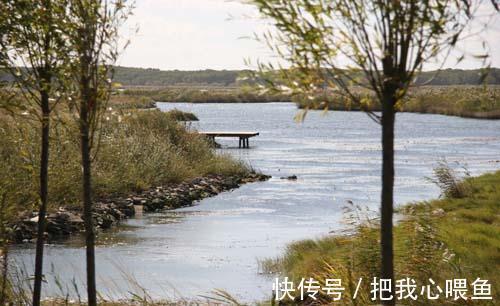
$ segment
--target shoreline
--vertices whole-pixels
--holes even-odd
[[[444,111],[424,111],[402,110],[397,113],[405,113],[422,114],[439,115],[463,118],[471,119],[488,120],[500,120],[500,110],[480,111],[468,111],[464,112],[456,113]],[[200,104],[258,104],[281,103],[291,103],[295,104],[298,110],[305,110],[306,107],[297,102],[289,101],[252,101],[224,102],[207,102],[185,101],[154,101],[154,106],[141,108],[146,110],[155,109],[159,109],[157,103],[163,103],[168,104],[173,103]],[[326,111],[335,111],[358,112],[364,112],[363,110],[357,109],[352,109],[330,108]],[[320,107],[315,108],[309,108],[308,111],[324,111],[324,108]],[[375,112],[379,112],[381,110],[374,110]]]
[[[268,180],[270,176],[253,172],[240,176],[209,175],[178,183],[173,183],[130,194],[125,197],[112,197],[95,200],[93,210],[93,218],[95,227],[98,231],[110,229],[121,221],[135,216],[135,206],[142,206],[144,213],[155,212],[162,210],[171,210],[183,207],[191,206],[198,201],[215,196],[223,192],[233,190],[244,184]],[[46,239],[48,243],[55,240],[59,241],[84,230],[83,214],[81,210],[69,210],[61,206],[56,212],[48,213],[46,221]],[[38,221],[37,212],[20,214],[19,220],[10,226],[12,233],[12,244],[32,243],[36,241]]]
[[[470,111],[455,113],[450,113],[446,111],[435,111],[431,110],[427,111],[405,110],[401,110],[396,113],[409,113],[418,114],[439,115],[455,117],[471,119],[490,120],[496,120],[500,119],[500,110],[494,110],[481,112],[479,111]],[[334,111],[357,112],[365,112],[364,110],[356,109],[344,109],[328,108],[327,112],[328,111]],[[318,107],[316,108],[309,108],[308,111],[324,111],[324,108]],[[297,108],[300,110],[305,110],[306,107],[297,103]],[[375,112],[380,112],[381,110],[377,109],[371,110]]]
[[[438,284],[443,284],[448,280],[458,276],[471,282],[478,278],[485,279],[491,284],[492,300],[499,298],[499,278],[496,272],[500,266],[498,261],[499,223],[498,205],[500,198],[500,170],[462,179],[451,189],[442,189],[442,196],[434,199],[408,203],[395,210],[402,217],[394,226],[394,264],[397,280],[408,277],[423,285],[430,277]],[[345,295],[352,298],[358,279],[371,279],[380,274],[380,226],[376,219],[368,219],[354,224],[351,233],[345,232],[295,241],[286,246],[278,257],[263,259],[260,264],[264,272],[281,278],[288,277],[292,283],[298,284],[301,279],[312,277],[324,281],[321,277],[334,274],[347,282]],[[314,300],[307,297],[303,299],[296,295],[291,299],[284,301],[283,305],[310,305],[311,301],[327,304],[333,303],[332,296],[323,292]],[[362,305],[376,303],[370,298],[369,284],[364,284],[363,291],[358,296],[357,301]],[[442,305],[447,302],[442,296],[434,301],[427,300],[427,305]],[[354,206],[351,211],[357,210]]]

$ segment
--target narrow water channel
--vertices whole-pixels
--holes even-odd
[[[273,176],[270,181],[251,184],[200,202],[195,206],[170,212],[151,214],[127,221],[123,228],[101,236],[101,244],[97,249],[97,270],[101,291],[106,295],[122,297],[133,288],[131,278],[148,290],[150,295],[157,298],[190,298],[205,294],[216,288],[224,289],[245,301],[260,300],[271,294],[272,278],[259,273],[258,259],[279,256],[287,244],[295,240],[318,237],[343,230],[342,209],[349,200],[376,212],[379,203],[380,147],[380,127],[364,114],[357,112],[309,112],[304,123],[296,123],[293,119],[297,111],[293,103],[245,104],[210,104],[158,103],[162,110],[177,108],[195,113],[201,120],[192,127],[201,130],[259,131],[260,135],[250,140],[250,149],[238,149],[238,139],[223,139],[221,152],[243,160],[260,171]],[[451,164],[465,166],[473,175],[500,169],[500,121],[475,120],[437,115],[398,114],[396,138],[396,200],[398,204],[437,197],[440,191],[425,178],[431,176],[433,167],[444,158]],[[63,244],[51,245],[47,248],[46,268],[48,279],[44,294],[48,296],[60,293],[52,276],[57,275],[63,283],[70,284],[72,279],[81,284],[84,278],[84,250],[80,241],[76,238]],[[34,246],[24,246],[15,250],[13,257],[29,271],[33,269]],[[280,176],[297,175],[297,181],[281,180]]]

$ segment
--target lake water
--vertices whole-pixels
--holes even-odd
[[[127,278],[132,277],[155,298],[191,298],[209,293],[216,288],[224,289],[244,301],[255,301],[270,296],[273,278],[259,273],[258,259],[279,256],[287,244],[295,240],[320,237],[344,229],[342,209],[348,200],[376,211],[379,205],[380,175],[380,127],[361,112],[309,112],[304,123],[295,123],[296,107],[291,103],[247,104],[213,104],[159,103],[161,110],[177,108],[195,113],[201,120],[192,126],[201,130],[259,131],[261,135],[250,139],[250,149],[237,149],[238,139],[225,139],[218,141],[224,146],[221,150],[247,162],[257,170],[273,176],[269,181],[249,184],[238,189],[201,201],[195,206],[164,213],[149,214],[126,222],[126,227],[101,237],[102,244],[96,250],[99,287],[104,294],[116,297],[126,295],[131,286],[130,280],[124,280],[122,271],[126,270]],[[432,169],[444,158],[452,165],[463,165],[474,175],[500,169],[500,121],[477,120],[437,115],[397,114],[395,203],[400,204],[439,196],[439,190],[424,177],[432,176]],[[45,296],[60,293],[52,277],[56,274],[66,287],[74,276],[77,284],[85,278],[84,270],[85,255],[81,244],[76,238],[64,244],[48,246],[46,264],[48,284],[44,285]],[[31,246],[15,249],[13,257],[27,269],[32,271],[34,251]],[[297,181],[281,180],[280,176],[297,175]]]

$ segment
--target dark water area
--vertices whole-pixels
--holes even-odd
[[[248,184],[236,190],[203,200],[194,206],[173,211],[145,215],[127,221],[124,227],[101,236],[97,251],[97,273],[102,294],[116,297],[125,297],[128,291],[135,291],[131,277],[154,298],[191,298],[208,293],[215,288],[224,289],[244,301],[256,301],[270,296],[273,278],[260,273],[258,259],[280,256],[287,244],[295,240],[320,237],[330,232],[339,233],[346,228],[343,222],[343,208],[351,201],[376,213],[379,203],[380,179],[380,127],[362,112],[309,112],[304,123],[295,123],[294,118],[298,111],[293,103],[243,104],[210,104],[158,103],[159,109],[166,110],[176,108],[194,113],[201,119],[190,127],[204,131],[258,131],[261,135],[250,139],[250,149],[238,149],[238,139],[221,139],[222,148],[220,152],[248,162],[254,168],[273,177],[270,181]],[[474,175],[500,169],[500,121],[467,119],[437,115],[403,113],[397,115],[396,140],[396,165],[395,200],[398,205],[439,197],[439,190],[426,177],[432,176],[432,170],[440,160],[446,159],[449,164],[458,168],[464,166]],[[80,240],[76,238],[62,244],[48,246],[46,265],[48,281],[44,288],[46,297],[59,294],[53,275],[69,286],[73,277],[78,284],[84,283],[84,251]],[[30,272],[33,268],[34,248],[30,246],[14,249],[13,258]],[[297,181],[281,180],[281,176],[297,175]]]

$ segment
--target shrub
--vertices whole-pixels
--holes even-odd
[[[192,113],[182,111],[177,109],[174,109],[167,112],[166,113],[170,118],[176,121],[199,121],[199,120],[196,115],[195,115]]]
[[[451,168],[444,160],[433,170],[435,178],[430,180],[433,182],[441,189],[441,195],[447,198],[463,198],[469,195],[471,191],[470,184],[462,178],[460,178],[456,171]],[[466,169],[465,176],[470,176]]]

